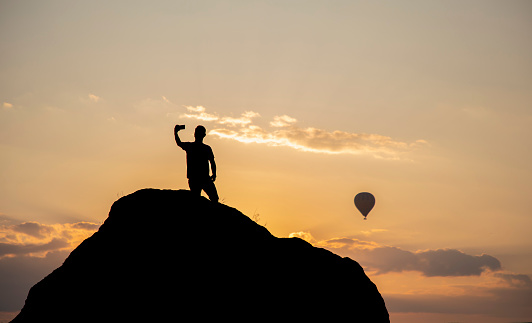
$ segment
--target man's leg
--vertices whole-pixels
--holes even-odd
[[[206,193],[211,201],[217,203],[219,199],[218,195],[217,190],[214,183],[211,179],[207,179],[204,181],[203,188],[203,189]]]
[[[200,181],[192,179],[189,179],[188,182],[190,190],[194,195],[200,196],[201,194],[202,186]]]

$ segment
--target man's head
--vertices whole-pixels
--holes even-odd
[[[198,125],[195,129],[194,138],[195,136],[196,141],[202,141],[205,136],[206,136],[206,128],[203,126],[202,125]]]

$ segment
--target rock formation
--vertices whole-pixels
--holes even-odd
[[[277,238],[234,208],[213,203],[202,197],[192,196],[189,191],[145,189],[121,198],[113,204],[108,217],[97,232],[78,246],[61,266],[31,288],[24,307],[12,323],[33,322],[130,322],[219,321],[223,320],[245,322],[304,320],[331,322],[337,320],[356,322],[390,322],[382,296],[357,262],[348,258],[343,258],[324,249],[317,248],[298,238]]]

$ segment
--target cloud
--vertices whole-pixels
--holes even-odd
[[[74,229],[77,229],[91,231],[97,231],[100,226],[99,224],[87,222],[80,222],[76,223],[70,224],[70,227]]]
[[[28,255],[41,257],[50,251],[72,249],[92,234],[99,228],[99,224],[86,222],[55,224],[49,225],[32,222],[14,223],[14,221],[3,215],[0,219],[0,259],[3,257],[12,257]]]
[[[102,99],[98,96],[91,93],[91,94],[88,95],[89,99],[94,102],[97,103]]]
[[[365,231],[360,231],[362,235],[367,236],[372,235],[376,233],[388,232],[390,230],[384,229],[373,229]]]
[[[50,233],[52,229],[48,226],[44,226],[36,222],[26,222],[16,225],[12,226],[11,229],[16,232],[23,233],[34,237],[40,239],[44,239],[46,234],[50,234]]]
[[[501,269],[501,264],[499,260],[492,256],[485,254],[478,256],[469,255],[455,249],[439,249],[437,250],[431,250],[416,252],[415,254],[418,258],[419,267],[426,276],[466,276],[479,275],[486,270],[496,271]]]
[[[496,273],[495,276],[502,279],[503,280],[510,286],[519,288],[524,287],[532,289],[532,279],[527,275],[522,274],[500,273]]]
[[[221,118],[218,122],[220,124],[226,124],[232,126],[246,126],[252,123],[252,118],[259,117],[261,115],[257,113],[252,111],[245,111],[240,118],[225,117]]]
[[[182,117],[195,119],[203,121],[215,121],[219,120],[219,117],[215,115],[206,113],[205,111],[206,109],[202,106],[192,107],[194,106],[187,106],[186,108],[189,113],[184,113],[186,114],[181,115]]]
[[[397,247],[380,245],[374,242],[350,238],[335,238],[322,241],[317,241],[308,233],[297,232],[290,235],[290,237],[299,237],[316,246],[324,248],[341,255],[349,257],[357,261],[367,270],[374,271],[378,274],[384,274],[392,272],[416,271],[427,277],[440,277],[477,276],[487,271],[496,271],[501,269],[501,264],[499,260],[492,256],[488,255],[469,255],[459,250],[453,249],[447,249],[425,250],[412,252]]]
[[[297,122],[298,121],[294,118],[290,117],[286,115],[281,115],[283,116],[276,116],[274,117],[274,121],[270,122],[270,125],[273,127],[285,127]]]
[[[61,239],[54,238],[50,242],[42,244],[18,244],[0,243],[0,258],[7,256],[16,256],[36,254],[45,253],[51,251],[58,250],[71,246],[65,239]]]
[[[239,118],[229,117],[220,117],[215,114],[210,114],[205,112],[206,108],[202,106],[185,106],[188,112],[189,113],[182,114],[181,117],[195,119],[202,121],[208,121],[215,122],[218,124],[227,125],[232,127],[237,126],[245,127],[251,124],[253,118],[260,117],[260,114],[252,111],[245,111]]]
[[[13,104],[7,102],[3,102],[2,106],[3,106],[4,109],[11,109],[13,108]]]
[[[431,277],[438,276],[442,277],[449,276],[468,276],[479,275],[487,270],[501,270],[501,265],[498,259],[488,255],[481,255],[479,256],[469,255],[455,249],[443,249],[412,252],[403,250],[395,247],[380,247],[370,250],[366,250],[363,256],[364,261],[369,268],[375,270],[380,274],[391,272],[398,272],[411,270],[421,272],[424,276]]]
[[[470,255],[455,249],[445,249],[410,251],[395,247],[382,245],[376,242],[343,237],[317,241],[309,232],[294,232],[289,236],[303,239],[315,246],[324,248],[342,256],[349,257],[360,263],[378,285],[389,311],[396,313],[442,313],[472,315],[482,315],[506,317],[506,321],[524,321],[532,318],[532,308],[529,303],[532,298],[532,279],[527,275],[513,273],[504,271],[499,260],[489,255]]]
[[[272,129],[264,129],[253,123],[253,118],[261,117],[257,112],[247,111],[239,118],[227,117],[221,117],[215,114],[207,113],[204,106],[186,106],[187,112],[180,117],[209,122],[228,127],[221,127],[211,130],[209,134],[221,138],[233,140],[244,143],[265,144],[271,146],[278,146],[289,147],[300,151],[329,154],[370,155],[377,158],[400,159],[402,155],[416,148],[428,145],[425,140],[420,139],[410,143],[395,140],[390,137],[376,134],[357,133],[342,131],[329,131],[312,127],[301,128],[297,124],[297,119],[286,115],[274,116],[269,125]]]
[[[0,311],[17,311],[21,309],[28,292],[31,287],[62,264],[68,255],[70,251],[95,232],[101,226],[96,223],[85,222],[52,224],[44,224],[32,221],[21,222],[0,213]]]

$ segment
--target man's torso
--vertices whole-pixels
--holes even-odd
[[[203,143],[191,142],[183,142],[182,148],[186,151],[187,165],[187,178],[204,178],[209,177],[209,160],[213,160],[214,158],[212,150],[209,146]]]

